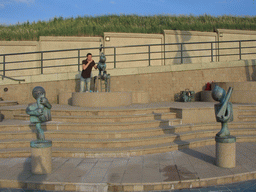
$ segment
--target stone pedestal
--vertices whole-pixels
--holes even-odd
[[[215,139],[216,143],[216,165],[220,167],[227,168],[234,168],[236,165],[236,137],[232,136],[223,137],[217,137],[216,135]]]
[[[31,152],[31,170],[33,174],[47,174],[51,173],[52,169],[52,141],[45,140],[45,141],[38,142],[40,141],[32,141],[30,142]]]

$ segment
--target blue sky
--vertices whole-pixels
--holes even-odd
[[[156,15],[161,14],[165,15],[169,14],[170,15],[200,15],[207,14],[215,16],[227,15],[244,16],[255,16],[256,10],[256,0],[0,0],[0,24],[5,25],[21,23],[29,21],[30,22],[41,20],[42,21],[48,21],[56,17],[65,17],[63,18],[82,16],[96,16],[114,14],[121,15],[119,14]]]

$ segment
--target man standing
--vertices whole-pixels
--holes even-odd
[[[84,92],[85,85],[86,83],[86,92],[90,91],[90,87],[91,75],[92,68],[93,66],[96,70],[97,69],[97,65],[96,67],[94,60],[92,60],[92,54],[90,53],[87,54],[87,59],[82,61],[82,67],[83,69],[81,74],[80,83],[80,92]]]

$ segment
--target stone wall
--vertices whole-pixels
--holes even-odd
[[[255,79],[255,60],[248,60],[244,61],[220,62],[198,64],[193,65],[187,64],[179,65],[157,66],[124,69],[115,69],[109,70],[111,77],[111,92],[128,91],[143,91],[148,92],[150,102],[169,101],[174,101],[174,95],[186,89],[194,90],[197,93],[196,100],[200,100],[200,93],[203,89],[206,83],[210,81],[221,82],[243,82]],[[77,71],[76,73],[54,74],[32,76],[24,82],[19,83],[12,81],[6,79],[0,83],[0,96],[5,100],[15,100],[21,103],[29,103],[34,100],[31,95],[32,89],[36,86],[43,86],[47,93],[47,97],[51,103],[58,103],[58,95],[63,92],[79,92],[79,79],[80,75]],[[93,76],[97,74],[96,70],[93,71]],[[4,92],[4,88],[8,88],[8,92]]]
[[[117,68],[127,68],[136,67],[141,66],[139,67],[144,67],[149,65],[149,55],[148,53],[150,48],[150,52],[159,52],[157,53],[150,53],[150,60],[151,58],[150,64],[151,66],[164,65],[163,56],[163,46],[157,45],[159,46],[150,46],[128,47],[120,48],[119,46],[139,45],[160,44],[164,44],[164,36],[161,34],[153,34],[131,33],[116,33],[104,32],[104,47],[116,47],[116,54],[124,54],[122,55],[117,55],[116,59],[117,63]],[[114,68],[114,56],[107,56],[107,62],[108,68]],[[105,49],[105,55],[114,55],[114,48]],[[131,62],[128,60],[145,60],[141,61]],[[117,62],[119,61],[129,61],[127,62]],[[134,53],[130,56],[129,53]],[[160,60],[153,60],[158,59]]]
[[[165,50],[167,52],[165,55],[166,61],[166,65],[176,64],[180,64],[181,62],[181,52],[168,52],[170,51],[180,51],[182,46],[178,45],[172,45],[170,44],[181,43],[203,42],[210,42],[217,41],[217,34],[213,32],[206,32],[190,31],[168,30],[164,30],[165,45],[166,43]],[[204,44],[184,44],[182,49],[183,51],[183,63],[195,63],[210,62],[211,60],[211,50],[202,50],[205,49],[211,49],[211,43],[206,43]],[[217,61],[217,57],[215,56],[212,61]],[[217,48],[216,47],[216,44],[212,45],[213,49]],[[213,55],[216,55],[216,52],[217,51],[213,51]],[[205,56],[208,55],[208,57],[202,57],[200,56]],[[190,57],[196,57],[194,58],[188,58]]]
[[[53,52],[43,54],[43,59],[49,59],[42,62],[44,67],[54,66],[54,68],[44,68],[43,74],[48,74],[70,72],[74,72],[78,71],[78,64],[82,62],[88,52],[92,53],[96,62],[99,62],[99,47],[101,43],[108,48],[104,50],[107,55],[107,68],[110,69],[114,68],[114,47],[116,47],[116,54],[122,54],[116,56],[116,67],[120,69],[149,66],[149,57],[151,66],[159,66],[181,64],[181,56],[180,49],[180,45],[170,45],[162,46],[158,45],[148,47],[149,44],[204,42],[218,41],[219,42],[235,40],[247,40],[256,39],[256,31],[232,30],[219,29],[215,32],[182,31],[172,30],[165,30],[163,34],[120,33],[105,32],[103,37],[40,37],[40,41],[0,41],[0,54],[27,52],[72,49],[77,49],[82,48],[87,50],[77,51]],[[207,43],[205,44],[183,44],[183,63],[186,64],[190,63],[194,64],[211,62],[211,54],[215,55],[213,61],[230,61],[240,59],[238,55],[232,55],[216,57],[217,53],[222,54],[239,54],[239,43],[219,43],[215,44]],[[6,62],[16,61],[16,63],[6,65],[6,70],[37,67],[37,69],[11,71],[7,71],[5,75],[11,77],[27,75],[41,74],[41,61],[32,61],[41,59],[41,53],[29,54],[17,56],[6,56]],[[241,47],[253,47],[256,42],[242,42]],[[248,53],[255,52],[255,48],[242,49],[242,53]],[[254,59],[256,55],[242,55],[242,59]],[[128,46],[130,45],[144,45],[146,46],[120,48],[120,46]],[[235,49],[224,50],[221,48],[230,48],[235,46]],[[31,62],[18,62],[24,60],[32,60]],[[0,63],[3,62],[3,56],[0,56]],[[72,66],[57,67],[61,65],[74,65]],[[213,52],[203,49],[211,49],[212,46]],[[0,64],[0,71],[4,65]],[[80,53],[80,60],[77,58]],[[151,54],[148,54],[150,48]],[[197,58],[188,58],[193,56]],[[167,51],[164,55],[163,51]],[[139,61],[131,61],[133,60],[141,60]],[[73,58],[66,58],[68,57],[75,57]],[[62,58],[58,60],[55,59]]]
[[[11,71],[9,70],[15,69],[30,68],[39,66],[38,62],[35,61],[31,62],[19,62],[17,61],[34,60],[38,60],[39,58],[39,54],[24,54],[22,55],[16,55],[14,56],[10,55],[5,57],[5,63],[6,61],[5,69],[10,71],[6,71],[6,76],[17,76],[28,75],[28,74],[27,70]],[[0,41],[0,54],[8,54],[17,53],[30,52],[34,52],[39,51],[39,43],[36,41]],[[29,70],[29,74],[31,75],[40,73],[40,69],[32,69],[34,70]],[[4,58],[2,57],[4,56],[0,56],[0,63],[2,63]],[[0,70],[3,70],[3,64],[0,64]],[[8,62],[15,62],[17,63],[12,63],[8,64]]]
[[[40,51],[58,50],[71,49],[84,49],[86,50],[81,50],[80,53],[76,50],[72,51],[50,52],[43,55],[44,59],[66,58],[71,57],[77,57],[79,53],[80,55],[80,65],[84,59],[85,59],[88,52],[92,53],[94,57],[95,61],[100,59],[99,58],[99,51],[98,47],[100,47],[101,42],[103,45],[103,38],[101,37],[52,37],[48,36],[46,37],[40,37],[39,43],[40,49]],[[44,65],[45,67],[50,66],[55,66],[55,67],[57,68],[48,68],[44,69],[44,73],[61,73],[69,71],[78,71],[78,58],[69,58],[71,59],[52,60],[44,61]],[[57,66],[61,66],[59,65],[75,65],[73,66],[68,66],[60,67],[56,67]],[[97,49],[92,49],[90,48],[94,48],[97,47]],[[80,66],[80,71],[82,67],[83,66]]]
[[[239,44],[238,42],[234,43],[221,43],[222,41],[227,41],[246,40],[256,40],[256,31],[236,30],[219,29],[217,30],[218,36],[218,41],[221,42],[218,44],[219,50],[219,55],[226,55],[228,56],[221,56],[219,57],[219,61],[238,60],[239,58],[240,60],[239,55],[228,55],[230,54],[239,54]],[[255,46],[256,42],[255,41],[253,42],[241,42],[241,47],[253,47],[251,48],[242,48],[242,54],[241,59],[245,60],[247,59],[251,59],[255,58],[255,54],[247,55],[245,54],[248,53],[255,53]],[[236,49],[221,50],[223,49],[221,48],[230,48],[232,47],[236,47]]]

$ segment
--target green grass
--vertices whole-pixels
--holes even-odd
[[[28,22],[16,25],[4,26],[0,25],[0,40],[38,40],[40,36],[103,36],[103,32],[117,32],[140,33],[155,33],[162,34],[164,30],[179,30],[202,31],[214,32],[217,29],[228,29],[251,30],[256,30],[256,16],[252,17],[248,16],[244,17],[234,16],[229,16],[225,15],[216,17],[208,15],[195,16],[191,15],[187,16],[183,15],[178,16],[170,15],[140,16],[136,15],[106,15],[104,16],[91,17],[85,16],[86,17],[68,18],[65,19],[61,17],[53,19],[49,21],[41,21],[30,23]]]

